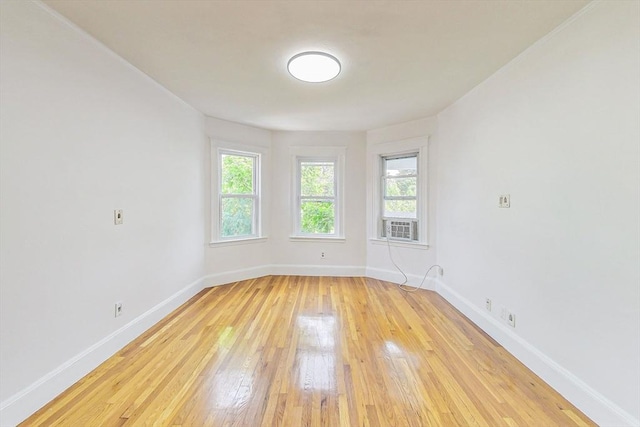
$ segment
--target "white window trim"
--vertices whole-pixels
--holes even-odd
[[[291,158],[291,174],[292,178],[291,193],[291,203],[292,233],[289,240],[296,241],[307,241],[334,240],[339,241],[345,239],[344,226],[344,191],[346,147],[313,147],[299,146],[290,148]],[[301,160],[306,161],[331,161],[335,163],[334,177],[335,191],[335,213],[334,233],[330,234],[312,234],[300,232],[300,186],[299,163]]]
[[[414,242],[390,240],[390,244],[394,246],[428,248],[428,160],[428,137],[420,137],[406,140],[376,144],[371,148],[369,161],[370,169],[369,179],[371,184],[370,203],[369,239],[372,243],[381,241],[386,243],[386,239],[382,237],[382,170],[383,166],[382,157],[396,156],[407,154],[418,153],[418,176],[417,189],[418,199],[417,208],[418,230],[418,240]]]
[[[318,236],[310,235],[303,235],[299,236],[293,235],[289,237],[290,241],[295,242],[322,241],[328,243],[345,243],[346,239],[343,237],[336,237],[324,235],[316,235]]]
[[[265,197],[264,198],[265,166],[267,162],[268,149],[262,147],[216,140],[211,139],[211,189],[210,193],[211,199],[211,234],[210,247],[264,242],[267,238],[264,227]],[[255,195],[256,200],[254,222],[254,234],[229,237],[222,237],[220,228],[221,210],[221,195],[220,191],[221,175],[221,159],[223,154],[242,155],[251,156],[256,158],[254,175]]]

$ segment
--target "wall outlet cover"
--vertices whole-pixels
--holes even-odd
[[[123,307],[123,303],[121,302],[116,302],[115,305],[114,317],[119,317],[122,313]]]
[[[115,225],[119,225],[123,224],[123,210],[121,209],[116,209],[118,210],[114,210],[114,223]]]

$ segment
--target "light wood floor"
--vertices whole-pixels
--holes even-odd
[[[436,294],[427,290],[408,294],[391,284],[371,279],[271,276],[204,290],[23,423],[23,425],[106,426],[138,425],[183,426],[554,426],[596,425]]]

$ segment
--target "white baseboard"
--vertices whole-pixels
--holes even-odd
[[[640,426],[640,421],[598,392],[522,338],[508,327],[475,305],[437,278],[436,283],[436,291],[444,298],[525,365],[594,421],[604,427]]]
[[[214,274],[211,274],[204,277],[204,288],[232,283],[240,281],[252,279],[265,276],[272,274],[270,265],[264,265],[240,270],[236,270]]]
[[[264,265],[241,270],[237,270],[204,276],[204,287],[210,287],[215,286],[272,275],[284,275],[325,276],[356,277],[360,277],[364,275],[365,271],[364,267],[354,266],[339,266],[331,265],[327,266],[311,265]]]
[[[396,270],[389,270],[367,267],[365,274],[368,277],[393,283],[401,283],[405,280],[401,273]],[[407,274],[407,286],[419,287],[424,277],[422,276],[411,274]],[[431,277],[428,277],[421,286],[422,289],[431,290],[436,290],[435,278]]]
[[[315,276],[353,277],[362,277],[365,273],[365,268],[361,266],[352,266],[330,265],[325,266],[319,265],[271,265],[270,270],[272,275]]]
[[[27,387],[0,403],[0,427],[14,426],[21,422],[98,366],[110,357],[203,289],[204,280],[200,278],[147,311],[48,373]]]

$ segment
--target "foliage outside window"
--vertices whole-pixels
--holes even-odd
[[[382,214],[383,218],[401,218],[418,219],[418,214],[417,210],[418,202],[417,192],[418,174],[418,153],[412,153],[399,156],[392,156],[382,157],[382,171],[383,175],[382,180],[383,184],[382,193]]]
[[[220,151],[219,207],[219,220],[220,238],[227,239],[255,236],[257,235],[258,201],[258,184],[257,173],[259,156],[254,154]]]
[[[321,235],[336,235],[336,219],[337,215],[336,196],[337,189],[336,180],[336,160],[312,160],[298,159],[297,165],[298,187],[298,234]]]

